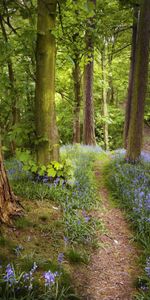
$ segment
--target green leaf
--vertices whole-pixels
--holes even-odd
[[[51,169],[50,167],[47,171],[47,175],[53,177],[53,179],[56,175],[56,170],[53,170],[55,169],[51,167]]]
[[[23,168],[24,171],[29,171],[30,170],[30,166],[28,165],[24,165]]]
[[[46,166],[42,165],[40,168],[41,171],[46,172]]]
[[[31,171],[31,172],[36,173],[38,169],[38,167],[39,166],[36,165],[32,166]]]
[[[53,165],[54,169],[58,170],[62,170],[63,169],[63,165],[60,163],[56,161],[52,161],[51,164]]]

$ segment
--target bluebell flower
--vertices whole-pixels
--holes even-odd
[[[4,278],[3,276],[5,282],[6,282],[10,285],[12,285],[16,283],[16,279],[14,270],[10,264],[9,263],[6,267],[6,275],[4,275]]]
[[[53,273],[49,270],[48,272],[44,272],[43,276],[45,281],[45,286],[48,286],[49,287],[55,283],[56,276],[58,275],[58,272]]]
[[[37,265],[35,261],[33,265],[33,266],[30,272],[32,273],[35,272],[38,266]]]
[[[14,250],[17,256],[18,256],[22,253],[21,252],[24,248],[23,249],[22,245],[20,245],[16,246],[16,248]]]
[[[59,264],[63,264],[62,263],[64,259],[64,253],[59,253],[58,258],[59,259],[57,259]]]
[[[30,278],[30,274],[29,273],[25,273],[24,275],[23,273],[23,279],[25,282],[29,280]]]
[[[89,222],[90,218],[91,217],[87,216],[85,218],[85,222]]]
[[[68,238],[64,236],[64,242],[66,246],[68,243]]]

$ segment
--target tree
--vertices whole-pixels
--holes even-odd
[[[2,143],[7,149],[8,153],[15,151],[15,145],[18,147],[32,149],[34,148],[35,135],[34,114],[35,83],[35,48],[36,26],[33,24],[36,19],[36,8],[32,4],[30,0],[25,2],[19,1],[8,1],[4,0],[0,2],[0,10],[1,14],[0,23],[0,75],[1,79],[0,92],[0,107],[1,115],[0,122]]]
[[[81,97],[81,76],[80,63],[79,65],[80,60],[78,59],[78,55],[76,55],[76,59],[74,59],[74,67],[73,71],[74,87],[75,102],[74,111],[74,116],[73,133],[73,143],[80,143],[80,115]]]
[[[81,137],[81,133],[80,133],[82,125],[82,121],[80,118],[82,114],[82,109],[81,105],[82,101],[82,81],[81,83],[82,75],[82,60],[84,56],[85,50],[85,42],[84,38],[86,27],[86,21],[91,12],[86,5],[87,0],[75,0],[71,1],[67,0],[60,8],[60,13],[61,21],[60,25],[58,29],[58,53],[63,63],[63,67],[65,75],[65,79],[67,74],[65,68],[68,70],[69,68],[73,69],[71,70],[72,78],[70,77],[73,93],[70,99],[70,103],[73,107],[73,143],[80,143]],[[61,84],[61,88],[64,94],[64,85]],[[64,67],[64,61],[67,62]],[[58,67],[59,70],[59,64]],[[66,79],[65,82],[66,85]]]
[[[108,95],[107,88],[108,90],[107,83],[107,76],[106,55],[106,51],[107,45],[106,41],[104,41],[104,45],[102,51],[101,57],[102,65],[102,78],[103,82],[102,95],[102,106],[104,122],[103,129],[104,140],[105,150],[108,150],[109,146],[108,128],[108,108],[107,99]]]
[[[5,223],[10,223],[10,217],[19,213],[20,211],[20,210],[17,206],[16,202],[16,198],[13,193],[10,186],[6,172],[3,162],[1,151],[1,148],[0,150],[0,221],[1,221]]]
[[[15,77],[12,60],[10,55],[7,60],[8,73],[9,83],[9,87],[11,103],[12,126],[16,126],[19,120],[19,111],[17,108],[17,103],[18,97],[17,95],[18,93],[15,82]],[[4,41],[6,45],[6,47],[10,47],[7,45],[9,44],[7,31],[6,28],[5,23],[6,25],[6,21],[4,17],[6,14],[7,20],[7,24],[11,25],[10,24],[10,19],[7,6],[6,5],[5,0],[3,3],[3,14],[4,15],[0,14],[0,25]],[[11,145],[13,155],[14,154],[16,149],[16,144],[15,140],[12,140]]]
[[[150,0],[143,0],[141,7],[137,37],[136,54],[135,59],[135,63],[133,79],[133,83],[131,103],[131,114],[129,126],[128,140],[127,153],[127,159],[132,162],[136,162],[139,158],[141,153],[142,143],[143,128],[144,118],[144,105],[145,101],[147,84],[148,74],[149,50],[150,28]]]
[[[36,86],[35,109],[36,124],[37,146],[37,162],[40,164],[46,164],[50,161],[59,159],[58,134],[56,123],[55,106],[55,74],[56,52],[56,44],[55,37],[53,31],[55,29],[56,17],[56,12],[57,0],[38,0],[38,9],[37,32],[36,59]]]
[[[139,7],[137,4],[133,9],[133,20],[132,35],[131,54],[130,70],[129,79],[128,94],[126,106],[125,122],[124,127],[124,144],[125,150],[127,147],[127,142],[129,127],[130,120],[131,114],[131,104],[133,88],[134,72],[136,55],[137,35],[138,23]]]
[[[88,19],[87,22],[87,29],[85,34],[86,46],[86,50],[87,54],[86,57],[86,61],[84,71],[84,99],[85,102],[84,107],[84,114],[83,133],[83,143],[88,145],[94,145],[96,144],[95,135],[94,114],[93,93],[93,78],[94,58],[94,38],[93,31],[95,24],[95,20],[94,15]],[[89,5],[93,4],[93,8],[95,11],[96,4],[96,0],[87,0],[87,4]]]

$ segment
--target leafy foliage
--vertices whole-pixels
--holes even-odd
[[[71,161],[67,160],[61,161],[61,163],[57,161],[53,161],[48,164],[47,166],[43,165],[38,166],[31,156],[30,151],[26,150],[27,151],[19,151],[18,149],[17,153],[17,157],[22,164],[23,162],[23,170],[26,171],[27,171],[34,175],[33,176],[35,180],[40,181],[47,182],[51,182],[57,179],[58,183],[63,183],[65,179],[66,180],[72,177],[72,168]],[[63,178],[63,182],[62,180]]]
[[[16,173],[15,167],[11,165],[11,169],[8,172],[15,193],[29,199],[37,199],[41,200],[46,199],[54,200],[56,203],[60,204],[64,212],[63,221],[65,225],[65,235],[70,242],[74,242],[77,241],[83,243],[93,243],[95,233],[95,229],[99,227],[102,229],[103,225],[95,219],[90,216],[88,212],[97,202],[97,197],[96,184],[93,175],[92,167],[96,158],[98,158],[102,150],[98,147],[84,146],[77,145],[73,146],[69,145],[65,147],[62,147],[61,152],[62,160],[67,160],[71,161],[73,176],[62,182],[58,177],[51,182],[49,182],[49,178],[44,177],[42,181],[44,183],[35,182],[29,171],[24,171],[19,162],[19,169]],[[22,154],[22,160],[28,160],[30,154],[26,152]],[[56,171],[59,171],[59,163],[55,165]],[[45,172],[45,168],[41,171]]]

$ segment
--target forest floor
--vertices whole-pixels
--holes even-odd
[[[140,250],[136,246],[133,241],[133,234],[128,225],[123,214],[119,208],[115,207],[111,200],[103,178],[103,167],[102,162],[96,162],[95,174],[97,179],[100,183],[99,192],[100,198],[102,202],[100,210],[97,214],[104,224],[106,231],[104,234],[98,236],[99,243],[100,247],[91,256],[90,264],[87,266],[82,266],[75,270],[74,277],[74,282],[76,282],[76,287],[83,300],[130,300],[135,291],[135,282],[138,272],[137,262]]]
[[[101,246],[91,256],[91,260],[89,266],[81,266],[77,269],[74,270],[74,282],[76,282],[76,287],[83,300],[131,300],[136,290],[135,287],[135,283],[139,272],[138,259],[141,251],[133,241],[133,233],[128,224],[123,212],[110,201],[110,196],[103,178],[103,172],[104,164],[101,162],[97,162],[95,169],[95,175],[98,182],[100,182],[99,192],[102,203],[101,209],[98,213],[98,217],[102,220],[106,229],[107,233],[98,236],[99,243]],[[144,131],[143,151],[150,152],[150,127],[145,124]]]
[[[131,300],[136,292],[135,284],[137,278],[140,273],[139,258],[141,251],[139,247],[134,241],[134,234],[123,212],[120,210],[112,199],[111,195],[108,190],[105,180],[104,171],[109,159],[107,156],[102,156],[101,160],[96,161],[94,170],[98,188],[99,203],[96,207],[90,214],[99,219],[102,223],[103,230],[97,231],[97,245],[88,249],[84,249],[82,245],[75,244],[75,250],[81,253],[87,250],[88,256],[90,255],[90,260],[88,264],[84,263],[73,264],[68,258],[67,254],[69,250],[64,241],[64,224],[61,206],[53,201],[47,199],[39,200],[30,200],[21,198],[21,203],[25,209],[25,213],[23,217],[15,220],[12,227],[0,227],[3,234],[0,238],[0,259],[6,263],[14,261],[16,265],[27,272],[32,266],[35,261],[41,270],[48,270],[56,267],[59,254],[64,252],[65,258],[63,265],[68,274],[73,274],[72,277],[76,292],[80,295],[80,299],[87,300]],[[150,152],[150,127],[145,126],[144,133],[144,143],[143,150]]]

